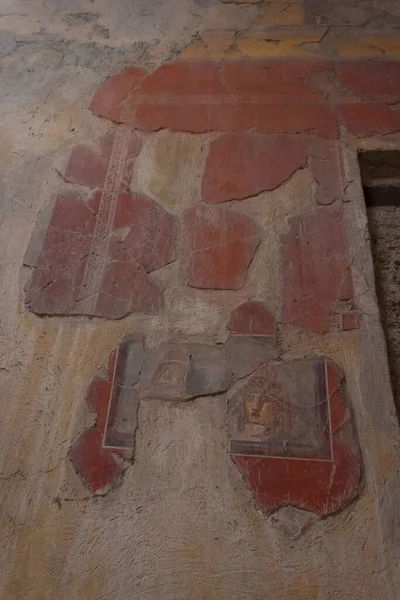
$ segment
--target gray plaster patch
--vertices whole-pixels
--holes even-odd
[[[223,349],[203,344],[181,344],[174,342],[169,342],[147,353],[139,383],[140,397],[145,398],[172,400],[186,400],[200,396],[214,395],[226,391],[233,382],[233,376],[225,357]]]
[[[132,386],[138,382],[144,363],[145,357],[145,353],[143,345],[143,340],[141,337],[132,335],[124,340],[123,344],[126,344],[126,358],[125,369],[122,381],[123,386]]]
[[[224,355],[223,349],[200,344],[193,344],[188,346],[188,350],[190,357],[190,368],[187,383],[187,391],[190,396],[207,395],[211,395],[224,392],[228,389],[233,382],[233,377]]]
[[[319,520],[318,516],[310,512],[298,509],[292,506],[285,506],[271,515],[269,520],[274,529],[275,529],[280,533],[292,540],[296,540],[314,523]]]
[[[253,372],[264,363],[278,358],[278,352],[276,348],[276,336],[254,336],[230,335],[226,343],[225,348],[226,355],[231,369],[235,377],[241,378],[246,376]]]

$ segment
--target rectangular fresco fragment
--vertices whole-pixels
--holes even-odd
[[[250,378],[246,384],[232,398],[233,407],[230,420],[231,452],[239,455],[329,459],[331,457],[328,406],[324,360],[307,360],[277,365],[266,365]]]

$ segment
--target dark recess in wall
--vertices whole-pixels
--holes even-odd
[[[381,316],[387,343],[390,372],[394,397],[398,414],[400,417],[400,151],[390,150],[386,151],[368,151],[359,154],[359,160],[367,209],[375,273],[376,286]]]

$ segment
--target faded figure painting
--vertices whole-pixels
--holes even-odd
[[[288,410],[287,401],[284,388],[281,382],[274,380],[267,386],[265,380],[261,379],[255,379],[250,382],[248,391],[244,400],[244,409],[241,416],[238,415],[238,439],[259,441],[260,442],[267,442],[277,436],[283,436],[285,431],[290,433],[290,410]]]
[[[265,365],[240,388],[231,399],[231,410],[230,427],[232,452],[239,454],[308,457],[313,456],[325,458],[329,455],[328,433],[326,428],[327,416],[327,397],[324,383],[324,373],[317,363],[314,369],[312,360],[306,374],[296,373],[295,363],[291,365],[289,374],[287,364]]]

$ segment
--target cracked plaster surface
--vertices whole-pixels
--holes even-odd
[[[82,399],[94,373],[100,374],[111,348],[130,330],[150,331],[148,339],[155,346],[174,335],[185,336],[190,332],[203,341],[220,341],[228,312],[233,308],[224,296],[216,302],[206,293],[183,289],[176,265],[167,266],[157,276],[168,283],[165,318],[138,315],[119,322],[98,324],[84,319],[39,318],[24,312],[20,300],[27,273],[19,269],[37,215],[58,189],[69,147],[96,138],[107,126],[87,110],[89,98],[106,77],[134,63],[150,69],[177,56],[202,31],[220,29],[243,32],[260,18],[262,5],[180,0],[176,2],[118,0],[114,2],[6,0],[1,5],[0,25],[1,141],[0,271],[2,420],[1,434],[1,511],[0,594],[9,600],[39,596],[52,599],[112,597],[123,600],[129,588],[141,599],[170,598],[174,600],[264,598],[266,593],[280,599],[328,598],[339,590],[342,600],[387,598],[397,598],[395,559],[398,545],[394,516],[398,507],[396,482],[398,433],[391,407],[383,338],[380,330],[362,201],[355,159],[356,142],[349,140],[346,168],[346,217],[350,228],[351,254],[356,270],[356,294],[369,325],[358,340],[350,332],[344,344],[335,331],[324,336],[283,325],[279,340],[284,356],[298,357],[318,352],[327,354],[345,367],[367,473],[365,488],[360,502],[334,518],[307,527],[299,541],[293,540],[308,518],[282,516],[284,533],[260,516],[237,472],[227,459],[226,408],[213,397],[174,407],[158,400],[140,408],[136,465],[126,472],[123,484],[104,499],[93,500],[75,475],[68,459],[68,448],[80,432],[93,424],[93,416],[86,411]],[[280,189],[241,202],[237,209],[252,215],[271,239],[258,250],[250,277],[234,302],[263,296],[274,311],[280,302],[274,293],[280,277],[275,257],[289,218],[311,207],[309,172],[299,172]],[[154,156],[144,157],[136,181],[159,182]],[[399,145],[398,133],[362,140],[362,146]],[[322,40],[329,51],[337,35],[352,45],[348,31],[330,31]],[[368,47],[380,47],[371,32]]]

